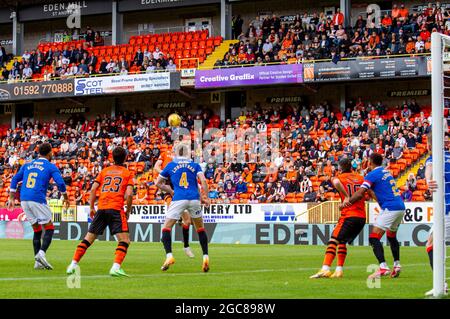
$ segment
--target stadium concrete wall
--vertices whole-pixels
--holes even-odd
[[[233,224],[222,224],[212,223],[205,225],[210,242],[220,244],[268,244],[291,245],[325,245],[330,238],[334,225],[326,224]],[[431,224],[402,224],[398,232],[398,240],[402,246],[425,246]],[[162,225],[157,224],[129,223],[131,241],[136,242],[160,242]],[[54,240],[71,240],[78,241],[82,239],[87,232],[89,224],[85,222],[56,222]],[[33,235],[32,227],[28,222],[10,221],[0,221],[0,239],[32,239]],[[368,246],[368,236],[370,232],[370,226],[366,225],[363,230],[352,244],[358,246]],[[175,242],[182,242],[182,232],[180,227],[176,226],[172,236]],[[107,230],[98,240],[115,241],[114,237]],[[194,243],[198,240],[197,234],[191,230],[191,239]],[[387,245],[386,237],[381,240]]]
[[[219,5],[208,5],[206,6],[177,8],[161,10],[141,11],[137,12],[125,13],[123,18],[124,24],[124,43],[128,42],[130,36],[137,34],[139,25],[147,24],[150,29],[147,31],[143,31],[143,35],[154,29],[154,33],[175,32],[183,31],[178,28],[185,26],[186,19],[205,18],[211,18],[212,30],[212,36],[220,35],[220,9]]]
[[[56,32],[62,32],[69,29],[66,24],[66,19],[51,19],[53,20],[48,20],[43,23],[39,21],[28,22],[24,23],[24,49],[31,50],[36,49],[36,48],[40,42],[52,42],[54,41],[53,37]],[[94,16],[81,16],[81,29],[83,33],[86,29],[88,25],[95,31],[112,31],[112,19],[111,15],[96,15]],[[111,43],[111,39],[105,39],[105,45]]]

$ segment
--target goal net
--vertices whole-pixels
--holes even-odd
[[[450,165],[445,163],[450,160],[450,155],[448,147],[448,131],[450,115],[450,37],[434,32],[432,35],[432,53],[431,57],[432,63],[432,156],[432,170],[433,178],[437,183],[437,190],[433,196],[434,217],[433,234],[433,293],[434,297],[439,297],[445,295],[446,267],[446,247],[445,220],[449,218],[447,211],[450,207],[450,203],[446,203],[445,199],[450,197],[450,178],[445,179],[445,175],[450,175],[446,170]]]

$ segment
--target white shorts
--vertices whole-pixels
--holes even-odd
[[[444,234],[446,243],[447,242],[450,242],[450,215],[446,214],[444,218],[444,230],[445,234]],[[433,233],[434,223],[430,230],[430,235],[434,234]]]
[[[35,202],[31,201],[22,201],[21,206],[26,216],[28,221],[33,225],[37,223],[41,225],[49,223],[52,219],[52,213],[48,205]]]
[[[379,214],[375,220],[374,225],[375,226],[385,231],[387,231],[396,232],[403,219],[405,212],[404,210],[398,211],[390,211],[386,209],[383,209]]]
[[[192,218],[198,218],[202,217],[201,202],[198,200],[179,200],[177,201],[173,201],[170,203],[166,217],[169,219],[173,219],[178,220],[184,212],[186,210],[187,210]]]

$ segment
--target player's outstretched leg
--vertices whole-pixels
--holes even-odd
[[[45,269],[52,270],[53,268],[51,264],[47,261],[46,257],[46,253],[52,241],[53,236],[54,232],[54,225],[50,222],[46,224],[45,223],[44,228],[45,232],[43,237],[42,244],[38,252],[35,256],[35,261],[36,261],[42,265]]]
[[[325,278],[330,278],[332,274],[330,270],[330,266],[331,266],[336,256],[336,249],[338,241],[334,238],[332,237],[328,243],[321,270],[320,270],[315,274],[311,276],[310,275],[310,279]]]
[[[342,278],[343,276],[343,268],[347,254],[347,250],[346,243],[344,242],[340,242],[338,246],[337,257],[337,266],[335,271],[331,277],[332,278]]]
[[[38,224],[33,224],[35,225],[32,225],[34,233],[33,238],[33,242],[34,256],[38,256],[37,255],[41,248],[42,228],[42,226]],[[36,260],[35,261],[34,269],[38,270],[42,269],[46,269],[45,268],[41,263]]]
[[[85,237],[77,247],[74,254],[71,264],[67,267],[66,273],[69,275],[75,273],[77,267],[79,262],[86,252],[86,251],[92,244],[95,240],[96,239],[96,235],[88,232],[88,233]]]
[[[161,240],[163,244],[166,254],[166,258],[161,268],[162,271],[165,271],[169,269],[169,267],[175,263],[175,260],[172,253],[172,248],[171,229],[171,225],[170,227],[166,227],[166,223],[165,226],[162,230],[162,236]]]
[[[118,242],[119,240],[118,245],[115,252],[115,257],[113,265],[110,271],[110,275],[116,277],[129,277],[125,272],[121,266],[126,256],[127,252],[130,242],[129,238],[128,233],[118,233],[117,236]]]
[[[389,231],[388,230],[386,234],[389,242],[392,254],[394,260],[394,264],[393,269],[391,273],[391,278],[395,278],[399,276],[401,271],[400,258],[400,245],[398,241],[396,236],[396,232]]]
[[[384,233],[384,231],[378,228],[374,227],[374,228],[373,232],[369,235],[369,243],[372,247],[374,254],[378,261],[380,265],[379,269],[376,272],[369,276],[369,278],[373,279],[382,277],[383,276],[387,276],[390,274],[390,270],[385,261],[384,250],[382,244],[380,240]]]

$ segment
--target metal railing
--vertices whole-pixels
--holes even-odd
[[[428,53],[401,54],[397,55],[369,56],[355,57],[347,58],[343,58],[338,61],[350,61],[360,60],[383,59],[388,59],[404,57],[409,57],[411,58],[423,56],[431,56],[431,53],[427,52]],[[299,62],[298,61],[294,62],[263,62],[263,66],[271,65],[290,64],[304,64],[313,63],[328,62],[332,62],[332,59],[319,59],[315,60],[303,60]],[[213,69],[246,67],[259,66],[255,63],[253,64],[241,64],[222,66],[214,66]],[[211,69],[211,67],[199,66],[198,70],[205,69]]]

